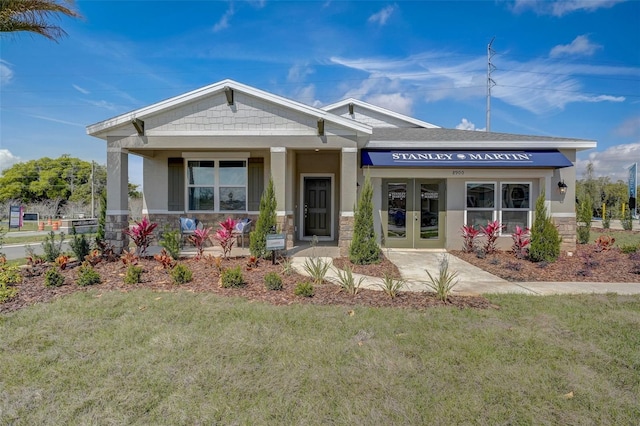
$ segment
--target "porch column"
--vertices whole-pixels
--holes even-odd
[[[270,147],[270,163],[271,177],[273,180],[277,205],[276,216],[277,225],[281,232],[285,234],[286,238],[286,248],[293,247],[293,229],[289,225],[289,221],[287,217],[287,152],[286,147]]]
[[[128,152],[123,148],[109,146],[107,149],[107,202],[105,232],[105,240],[113,245],[115,253],[119,254],[128,247],[128,238],[123,232],[128,226]]]
[[[354,220],[354,210],[357,200],[357,190],[358,150],[355,146],[342,148],[341,157],[340,217],[338,244],[340,249],[341,256],[348,256],[349,247],[353,238]]]

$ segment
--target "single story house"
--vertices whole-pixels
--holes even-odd
[[[507,226],[498,242],[505,249],[511,245],[510,235],[517,225],[531,228],[536,199],[544,192],[548,211],[559,228],[565,250],[575,249],[575,164],[577,151],[594,148],[597,142],[590,140],[448,129],[351,98],[318,109],[229,79],[87,126],[88,134],[107,141],[107,218],[106,237],[120,252],[127,242],[123,231],[128,225],[128,155],[143,157],[143,214],[161,225],[177,226],[179,216],[195,216],[210,227],[227,217],[241,218],[258,216],[260,198],[271,176],[275,185],[278,225],[287,238],[287,247],[315,238],[335,242],[345,254],[351,241],[358,191],[368,174],[374,189],[374,219],[381,246],[391,248],[461,249],[462,241],[460,231],[464,224],[483,225],[494,219]]]

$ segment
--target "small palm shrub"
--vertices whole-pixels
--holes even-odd
[[[309,282],[303,282],[297,284],[294,290],[294,294],[297,296],[308,297],[313,297],[314,293],[313,285]]]
[[[81,266],[78,269],[78,277],[75,283],[80,286],[86,286],[100,283],[101,278],[98,272],[87,262],[83,262]]]
[[[141,282],[142,272],[143,274],[143,268],[134,264],[129,264],[124,279],[124,283],[129,284],[137,284]]]
[[[223,288],[232,288],[239,287],[245,284],[244,279],[240,266],[233,268],[229,268],[222,271],[220,281],[220,286]]]
[[[545,197],[543,192],[536,201],[535,218],[531,232],[531,239],[529,251],[529,259],[534,262],[554,262],[559,258],[561,239],[558,230],[548,215],[545,206]]]
[[[290,275],[294,272],[292,260],[288,258],[284,258],[280,263],[282,267],[282,274],[285,275]]]
[[[384,274],[382,283],[378,283],[378,287],[383,291],[393,300],[400,292],[406,283],[404,280],[395,278],[389,273],[385,272]]]
[[[64,233],[60,232],[58,235],[60,240],[56,243],[56,236],[54,232],[50,230],[50,232],[41,243],[44,252],[43,257],[46,262],[54,262],[56,258],[58,258],[62,252],[62,246],[64,239]]]
[[[165,249],[168,254],[172,259],[176,260],[179,258],[180,250],[180,232],[177,230],[171,230],[166,227],[164,232],[163,232],[159,242],[161,246]]]
[[[442,255],[439,265],[439,272],[437,276],[432,276],[428,270],[425,270],[430,280],[426,284],[429,289],[436,293],[437,298],[442,301],[446,302],[452,290],[458,283],[457,277],[458,273],[449,271],[449,261],[447,255]]]
[[[72,239],[69,244],[73,251],[74,255],[78,261],[82,261],[89,254],[90,250],[90,246],[89,242],[84,234],[78,234],[74,226],[72,229]]]
[[[183,284],[192,281],[192,272],[186,264],[179,263],[170,271],[170,275],[174,284]]]
[[[268,290],[282,290],[283,286],[282,279],[278,274],[274,272],[271,272],[266,274],[264,278],[265,282],[265,285]]]
[[[45,274],[44,285],[47,287],[59,287],[63,285],[65,280],[63,275],[55,268],[50,268]]]
[[[314,284],[318,285],[322,283],[332,263],[326,261],[319,257],[306,258],[303,268],[312,279]]]
[[[357,281],[353,275],[353,271],[350,266],[346,266],[344,271],[336,268],[335,270],[338,276],[338,282],[340,286],[342,291],[344,291],[348,294],[355,296],[358,292],[361,285],[365,278],[366,277],[360,277]]]

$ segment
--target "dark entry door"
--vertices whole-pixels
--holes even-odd
[[[304,236],[307,237],[317,236],[322,237],[331,237],[331,177],[304,177],[304,204],[303,208],[304,220]]]

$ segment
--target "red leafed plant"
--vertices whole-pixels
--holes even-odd
[[[480,234],[480,231],[475,229],[473,226],[468,226],[464,225],[461,232],[463,239],[463,251],[469,253],[473,252],[475,248],[475,241],[476,237]]]
[[[153,239],[153,232],[158,224],[150,222],[147,217],[143,217],[143,219],[130,228],[125,230],[124,233],[132,239],[137,248],[136,251],[139,256],[144,256],[145,253],[150,244]]]
[[[196,259],[201,259],[204,249],[204,245],[210,234],[211,228],[205,228],[199,229],[194,230],[193,234],[188,239],[193,243],[197,250],[197,254]]]
[[[493,254],[496,250],[496,241],[500,234],[500,231],[506,226],[501,225],[499,221],[488,222],[486,227],[480,227],[481,233],[487,237],[485,242],[484,249],[485,254]]]
[[[159,254],[155,254],[154,259],[159,262],[162,266],[163,269],[171,269],[175,266],[175,262],[173,258],[167,253],[166,249],[163,248],[161,252]]]
[[[527,256],[528,248],[527,246],[530,244],[530,232],[529,228],[522,228],[517,225],[515,231],[512,235],[513,243],[512,247],[512,251],[518,259],[523,259]]]
[[[236,237],[233,233],[234,228],[237,222],[231,218],[227,218],[226,220],[220,223],[220,228],[214,235],[214,237],[218,242],[223,250],[223,255],[225,259],[227,258],[230,253],[234,243],[235,243]]]
[[[120,255],[120,259],[124,265],[136,265],[138,262],[139,258],[136,254],[136,252],[132,249],[130,250],[124,250],[121,256]]]

